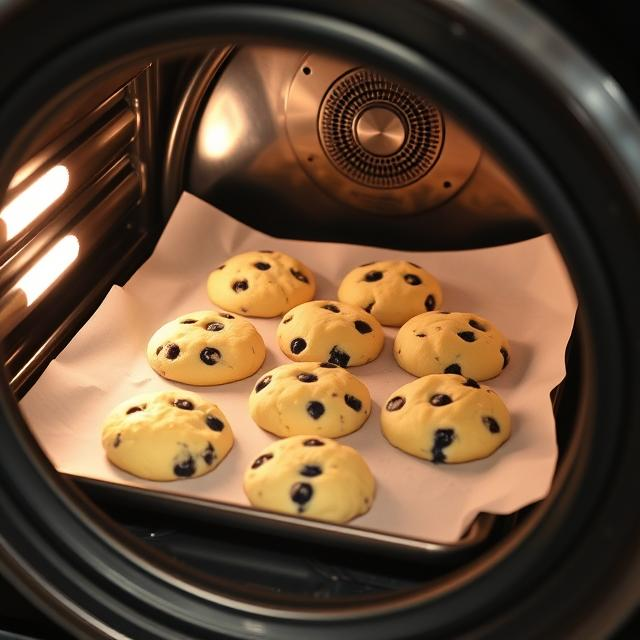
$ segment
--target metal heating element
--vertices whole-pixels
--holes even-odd
[[[357,69],[337,80],[327,93],[320,110],[319,128],[322,145],[329,158],[337,168],[349,178],[365,186],[385,188],[402,188],[420,179],[434,166],[442,147],[444,130],[441,114],[435,106],[382,76],[364,69]]]
[[[397,80],[344,59],[319,54],[272,47],[241,47],[202,65],[192,96],[188,93],[171,133],[175,140],[194,140],[182,159],[170,156],[171,180],[183,171],[184,179],[181,186],[241,220],[275,235],[291,236],[291,219],[296,219],[296,231],[340,240],[374,243],[380,236],[395,245],[407,242],[396,216],[412,216],[413,238],[421,237],[432,248],[475,246],[499,243],[506,228],[510,237],[527,237],[538,231],[533,207],[487,150],[445,110]],[[166,206],[168,216],[176,201],[170,198]]]

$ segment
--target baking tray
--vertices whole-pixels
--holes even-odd
[[[374,555],[405,556],[413,560],[427,561],[431,564],[463,560],[485,544],[499,522],[503,524],[514,520],[513,516],[500,516],[484,513],[478,515],[458,541],[447,544],[442,544],[404,537],[393,536],[373,530],[365,530],[278,514],[253,508],[222,504],[184,496],[177,496],[149,489],[122,486],[107,482],[65,474],[75,484],[93,500],[109,509],[110,505],[128,509],[149,511],[160,514],[169,519],[186,519],[210,526],[214,525],[251,531],[283,537],[287,539],[294,538],[307,543],[349,549],[357,547],[358,551]]]
[[[379,248],[276,239],[249,228],[189,194],[183,195],[152,256],[122,288],[114,287],[95,314],[49,367],[20,404],[38,440],[59,471],[80,478],[97,492],[111,486],[126,500],[166,501],[167,507],[195,514],[199,509],[208,517],[310,538],[331,536],[333,540],[417,550],[434,555],[452,553],[483,543],[493,516],[477,514],[509,514],[544,497],[551,486],[557,455],[554,418],[549,393],[565,377],[564,353],[575,315],[575,296],[558,251],[548,235],[512,245],[469,251],[426,253],[393,251]],[[487,383],[501,394],[515,417],[512,438],[488,459],[462,465],[435,465],[406,455],[387,444],[379,430],[380,403],[398,387],[414,378],[396,366],[390,349],[397,329],[385,328],[385,351],[374,363],[350,369],[368,385],[375,403],[372,415],[362,429],[340,440],[363,452],[376,477],[379,489],[371,512],[347,525],[330,525],[251,509],[241,490],[241,472],[274,437],[256,427],[248,415],[247,402],[250,389],[265,371],[288,361],[275,345],[275,329],[280,319],[251,319],[268,343],[268,356],[261,370],[247,380],[212,388],[196,388],[165,381],[150,370],[144,355],[147,340],[157,327],[185,312],[211,307],[206,295],[206,277],[211,269],[236,252],[264,248],[281,250],[301,258],[318,276],[317,298],[334,298],[338,281],[352,266],[373,260],[400,258],[422,264],[443,283],[445,309],[474,311],[496,322],[512,341],[512,362],[499,377]],[[194,390],[220,405],[232,424],[237,441],[228,458],[214,472],[200,478],[161,484],[136,479],[108,464],[100,444],[100,424],[113,405],[139,392],[177,388]],[[417,504],[404,498],[414,494],[417,485],[422,493]]]

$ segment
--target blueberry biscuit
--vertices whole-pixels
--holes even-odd
[[[356,268],[347,274],[338,288],[338,300],[361,307],[376,317],[381,324],[391,326],[400,326],[412,317],[424,312],[440,308],[442,301],[441,287],[434,277],[421,267],[410,262],[389,260],[370,263]]]
[[[375,481],[364,459],[352,448],[329,439],[304,436],[293,436],[271,444],[256,458],[244,475],[244,490],[251,504],[261,509],[337,523],[344,523],[359,515],[366,513],[370,508],[374,497]]]
[[[152,368],[159,374],[168,379],[191,385],[217,385],[244,379],[257,371],[265,359],[266,351],[262,338],[253,325],[247,320],[228,313],[209,310],[193,312],[180,317],[164,325],[153,334],[147,346],[147,358]]]
[[[284,354],[291,359],[298,362],[315,361],[323,361],[336,364],[342,367],[363,365],[373,360],[381,353],[384,341],[384,334],[380,324],[372,315],[357,307],[344,303],[326,300],[305,303],[291,310],[281,321],[277,331],[279,345]]]
[[[485,380],[497,376],[509,363],[509,343],[500,331],[489,321],[477,315],[469,313],[427,312],[412,318],[399,329],[394,344],[394,356],[398,364],[406,371],[416,376],[421,376],[437,373],[452,373],[467,376],[479,380]]]
[[[371,398],[366,386],[349,372],[332,363],[299,363],[279,366],[259,379],[249,398],[250,415],[258,426],[280,437],[296,435],[314,435],[336,438],[356,431],[367,420],[371,410]]]
[[[401,387],[388,398],[382,409],[381,420],[383,434],[391,444],[412,455],[435,462],[450,463],[460,463],[488,457],[510,437],[511,421],[509,413],[503,402],[495,392],[472,379],[457,375],[438,374],[425,376]]]
[[[215,469],[231,449],[234,441],[233,433],[224,415],[217,406],[194,393],[183,391],[169,391],[137,395],[115,407],[106,418],[102,433],[102,443],[108,458],[114,465],[138,477],[158,481],[167,481],[200,476]]]
[[[313,299],[315,291],[315,278],[312,272],[298,260],[284,253],[273,251],[251,251],[231,257],[210,274],[207,287],[210,300],[221,308],[243,315],[268,318],[280,315],[297,305]]]

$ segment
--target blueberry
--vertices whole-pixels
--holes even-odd
[[[271,375],[267,375],[258,382],[255,388],[255,392],[257,393],[259,392],[267,386],[271,381],[272,377]]]
[[[349,394],[345,394],[344,399],[345,403],[356,412],[360,411],[362,407],[362,402],[356,397]]]
[[[307,346],[306,341],[302,338],[294,338],[290,344],[290,349],[293,354],[298,354],[305,350]]]
[[[367,282],[373,282],[381,280],[384,274],[380,271],[371,271],[366,274],[365,273],[364,280]]]
[[[220,352],[218,349],[211,347],[205,347],[200,353],[200,358],[203,363],[210,366],[216,364],[220,361],[222,357]]]
[[[328,363],[329,362],[324,362],[319,365],[319,367],[324,368],[338,368],[336,364]]]
[[[304,441],[303,444],[305,446],[324,446],[325,444],[324,442],[318,439],[312,438]]]
[[[486,332],[486,328],[474,319],[470,319],[468,323],[471,327],[482,332]]]
[[[301,513],[304,511],[304,505],[312,498],[313,490],[310,484],[306,483],[296,483],[291,487],[290,496],[292,501],[298,504],[298,512]]]
[[[192,402],[186,399],[178,399],[173,402],[174,406],[181,409],[186,410],[193,410],[194,406]]]
[[[500,349],[500,351],[503,357],[503,369],[509,364],[510,358],[508,351],[504,348],[504,347]]]
[[[232,315],[227,313],[220,313],[219,315],[227,319],[234,319],[236,318]]]
[[[137,412],[144,410],[142,408],[138,406],[135,406],[130,408],[126,411],[127,416],[128,415]]]
[[[425,307],[427,311],[433,311],[435,308],[436,304],[435,299],[433,295],[429,294],[426,299],[425,302]]]
[[[267,461],[273,458],[273,454],[271,453],[267,453],[260,456],[256,459],[255,460],[251,466],[252,470],[259,467]]]
[[[187,319],[180,322],[182,324],[192,324],[196,323],[196,320],[192,319]]]
[[[213,322],[209,324],[208,324],[206,328],[206,330],[215,332],[220,331],[224,328],[224,324],[219,322]]]
[[[468,378],[463,384],[463,386],[466,386],[479,389],[481,388],[478,382],[472,378]]]
[[[323,305],[322,309],[323,308],[330,311],[334,313],[338,313],[341,311],[340,310],[336,305],[332,304],[325,304],[327,305]]]
[[[429,401],[431,405],[436,406],[444,406],[449,404],[453,401],[451,397],[445,394],[436,394],[431,397]]]
[[[324,406],[321,402],[315,401],[311,401],[307,403],[306,408],[307,413],[315,420],[319,419],[325,412]]]
[[[451,364],[444,369],[444,373],[451,374],[456,374],[461,375],[461,368],[459,364],[455,363]]]
[[[367,323],[361,320],[356,320],[354,323],[357,331],[362,334],[366,334],[372,332],[372,330],[371,326]]]
[[[185,460],[175,465],[173,470],[175,475],[181,477],[188,477],[194,474],[196,469],[195,464],[194,458],[190,456]]]
[[[121,433],[118,433],[115,438],[113,443],[113,447],[116,448],[120,445],[121,441]]]
[[[500,427],[497,421],[492,417],[488,416],[484,416],[482,419],[483,424],[488,428],[491,433],[500,433]]]
[[[314,477],[319,475],[323,472],[320,466],[314,465],[304,465],[300,471],[299,470],[300,475],[307,477]]]
[[[458,332],[458,336],[463,340],[467,342],[473,342],[477,339],[476,338],[475,334],[471,331],[465,331],[461,332]]]
[[[289,316],[283,320],[283,324],[286,324],[290,322],[293,318],[293,316]]]
[[[395,411],[400,409],[404,406],[406,401],[404,397],[400,396],[395,396],[388,401],[386,405],[386,411]]]
[[[293,276],[300,281],[305,283],[309,283],[308,279],[303,273],[292,268],[290,268],[290,271]]]
[[[212,430],[216,432],[220,432],[224,429],[224,425],[223,421],[214,416],[206,415],[205,421],[208,427]]]
[[[308,373],[302,373],[297,376],[298,380],[305,383],[309,383],[317,381],[318,379],[316,375]]]
[[[232,289],[237,293],[247,290],[249,287],[248,282],[245,278],[244,280],[236,281],[232,284]]]
[[[404,280],[410,285],[414,286],[418,285],[422,283],[422,281],[417,275],[413,274],[408,274],[404,275]]]
[[[376,302],[372,302],[365,307],[363,309],[368,312],[371,313],[371,311],[375,303]]]
[[[442,428],[435,431],[434,436],[433,446],[431,450],[433,462],[438,463],[444,462],[447,459],[442,450],[450,445],[455,438],[455,433],[453,428]]]
[[[350,356],[336,345],[332,347],[330,352],[328,361],[339,366],[343,367],[347,367],[350,357]]]
[[[259,261],[259,262],[254,263],[254,267],[262,271],[270,270],[271,266],[269,263]]]
[[[202,454],[201,454],[204,460],[208,465],[212,464],[215,458],[215,453],[211,443],[208,443],[207,447]]]
[[[178,345],[174,343],[172,343],[165,346],[165,357],[170,360],[175,360],[178,356],[180,352],[180,349]]]

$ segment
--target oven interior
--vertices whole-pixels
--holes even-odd
[[[11,183],[0,218],[0,287],[4,299],[14,301],[1,310],[5,369],[16,397],[22,397],[100,304],[112,284],[123,284],[148,257],[183,189],[255,228],[279,237],[364,244],[409,250],[464,249],[516,242],[545,232],[535,208],[498,160],[447,111],[392,79],[364,65],[322,53],[264,45],[223,47],[197,55],[149,60],[85,86],[61,106],[24,151],[24,160]],[[333,539],[283,539],[279,532],[224,518],[214,522],[194,509],[77,478],[70,479],[100,507],[133,535],[182,563],[245,586],[296,597],[302,593],[326,602],[414,589],[461,568],[526,521],[536,504],[508,516],[481,515],[460,544],[407,555],[362,547],[357,552]],[[18,282],[52,246],[69,234],[78,239],[78,257],[28,306],[11,295]],[[552,393],[561,463],[565,455],[580,386],[580,353],[575,334],[566,352],[567,377]],[[25,192],[45,200],[32,221],[18,222],[9,205]]]

